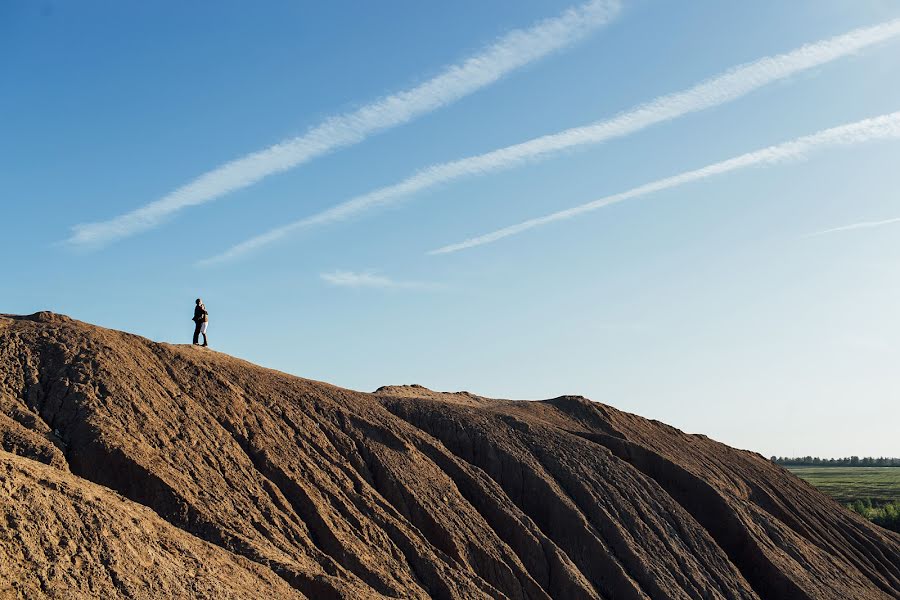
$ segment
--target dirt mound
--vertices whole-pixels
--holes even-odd
[[[450,393],[446,392],[436,392],[418,384],[412,384],[410,385],[401,385],[383,386],[375,390],[374,394],[396,398],[407,398],[436,400],[466,406],[480,406],[489,400],[466,391],[454,392]]]
[[[0,451],[0,558],[0,597],[17,596],[29,598],[115,597],[152,598],[243,598],[253,600],[263,597],[304,598],[270,570],[186,533],[163,520],[148,508],[129,501],[103,487],[42,464]]]
[[[531,402],[492,400],[465,393],[445,395],[416,386],[393,386],[368,395],[271,371],[206,349],[163,344],[46,313],[25,317],[0,317],[0,466],[7,519],[0,523],[0,574],[22,598],[39,588],[78,597],[121,597],[202,596],[186,580],[209,596],[347,598],[900,598],[900,537],[869,524],[766,459],[577,397]]]

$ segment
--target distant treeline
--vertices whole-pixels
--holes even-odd
[[[900,467],[900,458],[892,457],[865,457],[853,456],[841,458],[822,458],[809,456],[801,457],[785,457],[771,456],[772,462],[784,466],[840,466],[863,467]]]

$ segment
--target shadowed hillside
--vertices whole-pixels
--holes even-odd
[[[900,536],[875,527],[764,458],[575,396],[539,402],[493,400],[466,393],[444,394],[416,386],[391,386],[369,395],[283,374],[205,349],[162,343],[81,323],[50,312],[0,320],[0,596],[160,598],[583,598],[900,598]]]

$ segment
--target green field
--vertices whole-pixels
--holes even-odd
[[[791,472],[810,483],[823,492],[842,503],[850,503],[856,500],[870,499],[872,503],[882,504],[891,502],[900,503],[900,467],[785,467]]]

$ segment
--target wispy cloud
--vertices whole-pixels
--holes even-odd
[[[834,233],[862,229],[871,228],[900,223],[900,218],[892,218],[888,219],[875,221],[866,221],[828,229],[815,232],[808,234],[803,237],[814,237]]]
[[[356,197],[314,215],[274,229],[238,244],[216,256],[200,261],[201,265],[215,264],[240,257],[303,229],[348,219],[366,211],[392,204],[414,193],[461,178],[486,174],[514,167],[576,147],[597,144],[628,135],[652,125],[734,100],[768,84],[835,60],[900,35],[900,18],[871,27],[857,29],[836,37],[806,45],[787,53],[764,58],[736,67],[686,90],[660,97],[607,120],[541,137],[486,153],[428,167],[399,182]]]
[[[900,138],[900,112],[897,112],[825,130],[814,134],[745,154],[695,170],[652,182],[627,191],[609,196],[571,208],[502,228],[493,232],[433,250],[428,254],[446,254],[491,243],[528,230],[555,222],[570,219],[613,204],[748,167],[770,165],[804,158],[809,152],[829,147],[853,145],[878,139]]]
[[[611,20],[619,11],[619,0],[593,0],[540,22],[528,29],[512,30],[481,52],[447,68],[433,78],[413,88],[382,98],[355,111],[329,118],[302,135],[221,165],[157,200],[107,221],[75,225],[68,241],[71,245],[100,246],[157,226],[167,217],[185,208],[210,202],[228,193],[251,185],[267,176],[287,170],[337,149],[358,143],[373,134],[401,124],[451,103],[497,81],[511,72],[580,40],[593,30]]]
[[[436,283],[413,281],[399,281],[371,272],[365,272],[361,273],[337,270],[330,273],[323,273],[319,276],[329,284],[340,287],[361,288],[396,289],[409,290],[433,290],[444,289],[442,285]]]

